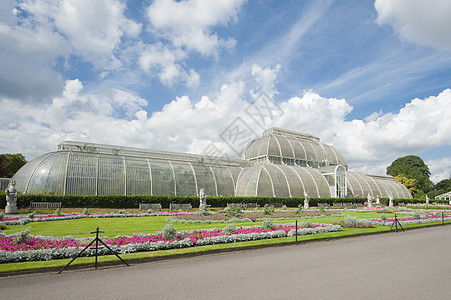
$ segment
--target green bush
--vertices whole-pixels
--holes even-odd
[[[226,210],[226,211],[225,215],[231,217],[235,217],[240,215],[241,213],[242,215],[242,210],[240,205],[232,204],[234,205],[229,206]]]
[[[274,210],[274,206],[271,206],[267,204],[264,205],[263,213],[266,215],[271,215],[273,214],[275,209]]]
[[[223,228],[223,232],[227,234],[234,234],[236,230],[236,226],[233,224],[229,224],[227,225]]]
[[[0,222],[0,231],[6,229],[7,227],[7,225],[3,223]]]
[[[285,205],[283,205],[281,209],[283,210],[287,210],[287,206]]]
[[[301,214],[303,209],[303,205],[301,204],[298,205],[298,206],[294,211],[295,214]]]
[[[262,229],[265,230],[272,230],[274,229],[274,225],[272,220],[270,219],[264,219],[262,223]]]
[[[55,211],[55,215],[60,216],[62,215],[61,208],[57,208]]]
[[[16,235],[14,239],[14,241],[16,244],[20,244],[26,242],[27,239],[30,233],[31,229],[32,228],[28,227],[27,228],[23,230],[17,234]]]
[[[384,221],[386,221],[387,220],[387,216],[383,213],[380,215],[380,219]]]
[[[3,212],[0,212],[0,221],[3,220],[4,214]]]
[[[89,215],[91,213],[87,207],[85,207],[82,211],[81,213],[85,215]]]
[[[163,228],[162,233],[164,236],[171,240],[177,238],[177,231],[175,227],[171,224],[168,224]]]
[[[311,221],[306,221],[299,223],[299,227],[308,228],[312,228],[313,226],[313,222]]]

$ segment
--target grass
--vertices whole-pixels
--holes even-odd
[[[164,221],[166,217],[142,217],[83,219],[30,223],[26,225],[9,225],[7,229],[1,232],[8,234],[15,233],[31,226],[31,234],[38,235],[48,235],[60,237],[70,235],[74,237],[93,237],[91,233],[98,225],[100,230],[105,232],[102,236],[113,237],[117,235],[131,235],[135,233],[154,233],[160,231],[166,225]],[[183,255],[196,255],[204,253],[242,249],[290,244],[295,243],[295,237],[281,238],[226,244],[200,246],[188,248],[149,252],[142,252],[120,255],[125,260],[151,260]],[[325,239],[340,238],[364,234],[370,234],[388,232],[391,227],[381,226],[377,226],[373,228],[361,229],[345,228],[340,232],[301,236],[297,237],[300,243]],[[6,273],[51,268],[60,268],[68,263],[70,259],[28,262],[0,264],[0,273]],[[177,230],[190,230],[216,228],[222,228],[228,224],[174,224]],[[299,222],[310,220],[316,223],[332,223],[343,219],[343,217],[328,218],[298,218]],[[381,214],[374,212],[361,213],[353,212],[344,212],[344,214],[355,216],[360,219],[379,218]],[[83,257],[74,261],[71,265],[82,265],[91,264],[95,261],[93,257]],[[114,255],[98,257],[100,263],[120,261]],[[441,223],[431,223],[402,226],[407,229],[436,225]],[[260,222],[236,224],[239,226],[252,226],[262,224]],[[275,223],[293,223],[296,219],[275,221]],[[386,213],[387,217],[392,217],[395,213]],[[448,220],[447,224],[451,224]]]

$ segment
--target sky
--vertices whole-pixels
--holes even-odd
[[[451,176],[451,0],[348,0],[338,1],[288,0],[284,1],[204,0],[173,1],[77,0],[0,0],[0,153],[23,153],[28,161],[46,152],[57,151],[57,145],[64,141],[78,141],[229,157],[236,157],[240,149],[253,138],[269,127],[279,127],[315,135],[344,154],[350,170],[382,175],[394,159],[408,155],[419,155],[429,167],[434,183]]]

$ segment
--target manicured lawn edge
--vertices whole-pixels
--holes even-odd
[[[226,244],[220,244],[177,249],[173,249],[160,251],[140,252],[120,255],[125,260],[130,264],[160,261],[160,260],[175,259],[226,252],[249,250],[270,247],[295,245],[295,237],[286,237],[284,238],[270,239]],[[72,259],[62,259],[60,260],[12,263],[0,265],[0,277],[37,273],[50,272],[56,272],[67,264]],[[358,229],[343,228],[340,232],[325,233],[312,235],[297,236],[299,245],[311,242],[315,242],[377,234],[390,232],[390,227],[386,226],[375,226],[374,228]],[[81,269],[93,268],[95,257],[80,257],[75,260],[64,272]],[[99,266],[103,267],[122,264],[116,256],[112,255],[98,257]],[[407,230],[418,229],[426,227],[442,226],[441,221],[436,223],[416,224],[402,226]],[[451,221],[447,221],[444,225],[450,225]],[[402,230],[398,226],[398,232]]]

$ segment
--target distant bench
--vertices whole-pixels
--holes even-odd
[[[33,210],[55,210],[59,208],[60,210],[62,207],[62,202],[37,202],[31,201],[30,203],[29,212],[31,212]]]
[[[192,205],[190,204],[182,204],[170,203],[170,212],[172,212],[174,210],[179,210],[179,209],[183,210],[187,210],[192,211]]]
[[[253,208],[255,209],[259,208],[259,205],[256,203],[227,203],[227,207],[236,206],[241,207],[241,209]]]
[[[161,203],[139,203],[139,211],[151,209],[154,210],[159,210],[161,213],[162,209]]]

